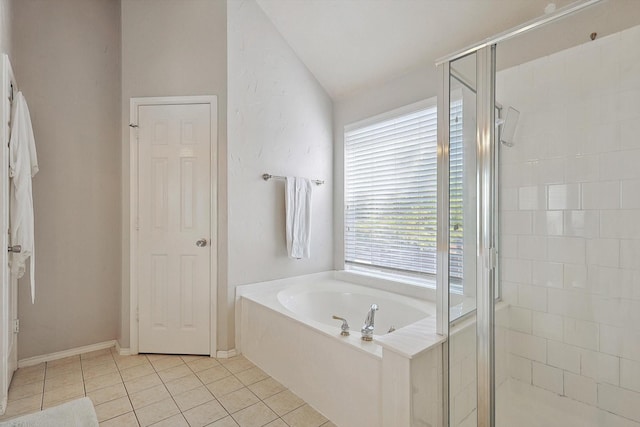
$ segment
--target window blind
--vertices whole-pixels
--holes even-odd
[[[347,131],[345,136],[345,261],[347,265],[369,267],[396,272],[436,275],[437,202],[437,110],[435,106],[429,106]],[[461,107],[457,115],[461,116]],[[461,272],[461,257],[459,263]],[[454,113],[452,104],[452,118]]]

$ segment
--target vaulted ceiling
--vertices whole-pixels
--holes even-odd
[[[549,4],[549,0],[257,0],[264,12],[333,99],[340,99],[350,94],[399,76],[418,67],[431,65],[438,58],[542,15]],[[607,7],[628,14],[629,10],[636,11],[640,21],[640,0],[606,0]],[[563,36],[550,33],[550,40],[537,40],[533,43],[543,44]],[[573,0],[553,0],[557,8],[570,4]],[[580,34],[580,40],[586,41],[587,34]],[[601,9],[605,6],[597,5],[592,7]]]

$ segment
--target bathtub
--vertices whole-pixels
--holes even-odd
[[[411,374],[404,378],[404,371],[414,365],[431,376],[440,362],[438,355],[433,355],[428,351],[444,340],[435,331],[436,308],[434,302],[413,298],[336,279],[336,271],[316,274],[237,287],[236,297],[237,349],[251,361],[313,406],[340,427],[394,425],[401,415],[389,411],[397,411],[398,404],[391,401],[405,395],[409,417],[416,417],[419,411],[412,409],[411,396],[419,394],[418,386],[411,387]],[[375,319],[374,340],[370,342],[362,341],[360,331],[370,306],[375,303],[379,306]],[[333,315],[346,318],[351,326],[350,336],[341,336],[341,321],[332,319]],[[383,407],[390,407],[387,416],[393,424],[383,422]],[[385,383],[393,395],[385,401]],[[423,382],[435,385],[437,381],[422,378]],[[435,406],[439,400],[432,396]],[[402,426],[415,424],[408,421]],[[430,405],[422,403],[423,408]]]

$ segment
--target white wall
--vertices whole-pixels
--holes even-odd
[[[226,224],[226,71],[226,1],[194,0],[186,1],[178,0],[122,0],[122,103],[121,108],[122,166],[122,265],[121,323],[119,341],[122,347],[129,347],[129,312],[130,308],[129,271],[129,105],[131,97],[191,95],[218,95],[218,101],[218,212],[218,229],[214,236],[217,240],[218,250],[218,273],[219,301],[226,299],[226,255],[227,251]],[[225,303],[220,303],[218,324],[225,330]],[[218,343],[225,347],[226,334],[218,334]]]
[[[12,40],[13,49],[12,62],[16,77],[30,107],[39,159],[40,171],[33,180],[36,252],[36,304],[31,305],[28,287],[28,274],[20,281],[19,302],[20,331],[18,343],[20,359],[114,339],[117,333],[120,277],[120,116],[120,9],[119,2],[75,0],[54,1],[13,1]]]
[[[438,82],[435,65],[424,67],[420,67],[376,87],[365,90],[338,100],[334,103],[334,124],[333,128],[334,148],[334,213],[334,268],[339,269],[344,269],[344,126],[422,100],[437,96]]]
[[[501,170],[501,255],[503,298],[510,303],[509,360],[510,375],[517,379],[636,421],[640,419],[640,240],[640,34],[638,27],[500,72],[497,78],[497,100],[520,110],[521,114],[514,147],[502,149]]]
[[[0,53],[4,53],[8,54],[11,60],[12,50],[11,36],[12,28],[12,12],[14,0],[0,0]]]
[[[237,285],[311,273],[333,269],[333,248],[332,197],[333,177],[332,102],[324,90],[280,35],[255,1],[228,1],[228,56],[229,222],[229,270],[228,311],[229,333],[233,332],[233,315],[234,289]],[[279,175],[293,175],[325,180],[327,184],[313,188],[311,246],[311,259],[294,260],[287,257],[285,235],[284,182],[276,180],[266,182],[260,177],[264,173]]]

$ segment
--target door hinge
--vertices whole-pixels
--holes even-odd
[[[139,322],[139,308],[136,308],[136,322]]]
[[[135,227],[136,231],[139,231],[140,229],[140,219],[141,218],[137,217],[135,223]]]
[[[15,319],[13,322],[13,333],[19,333],[19,319]]]

